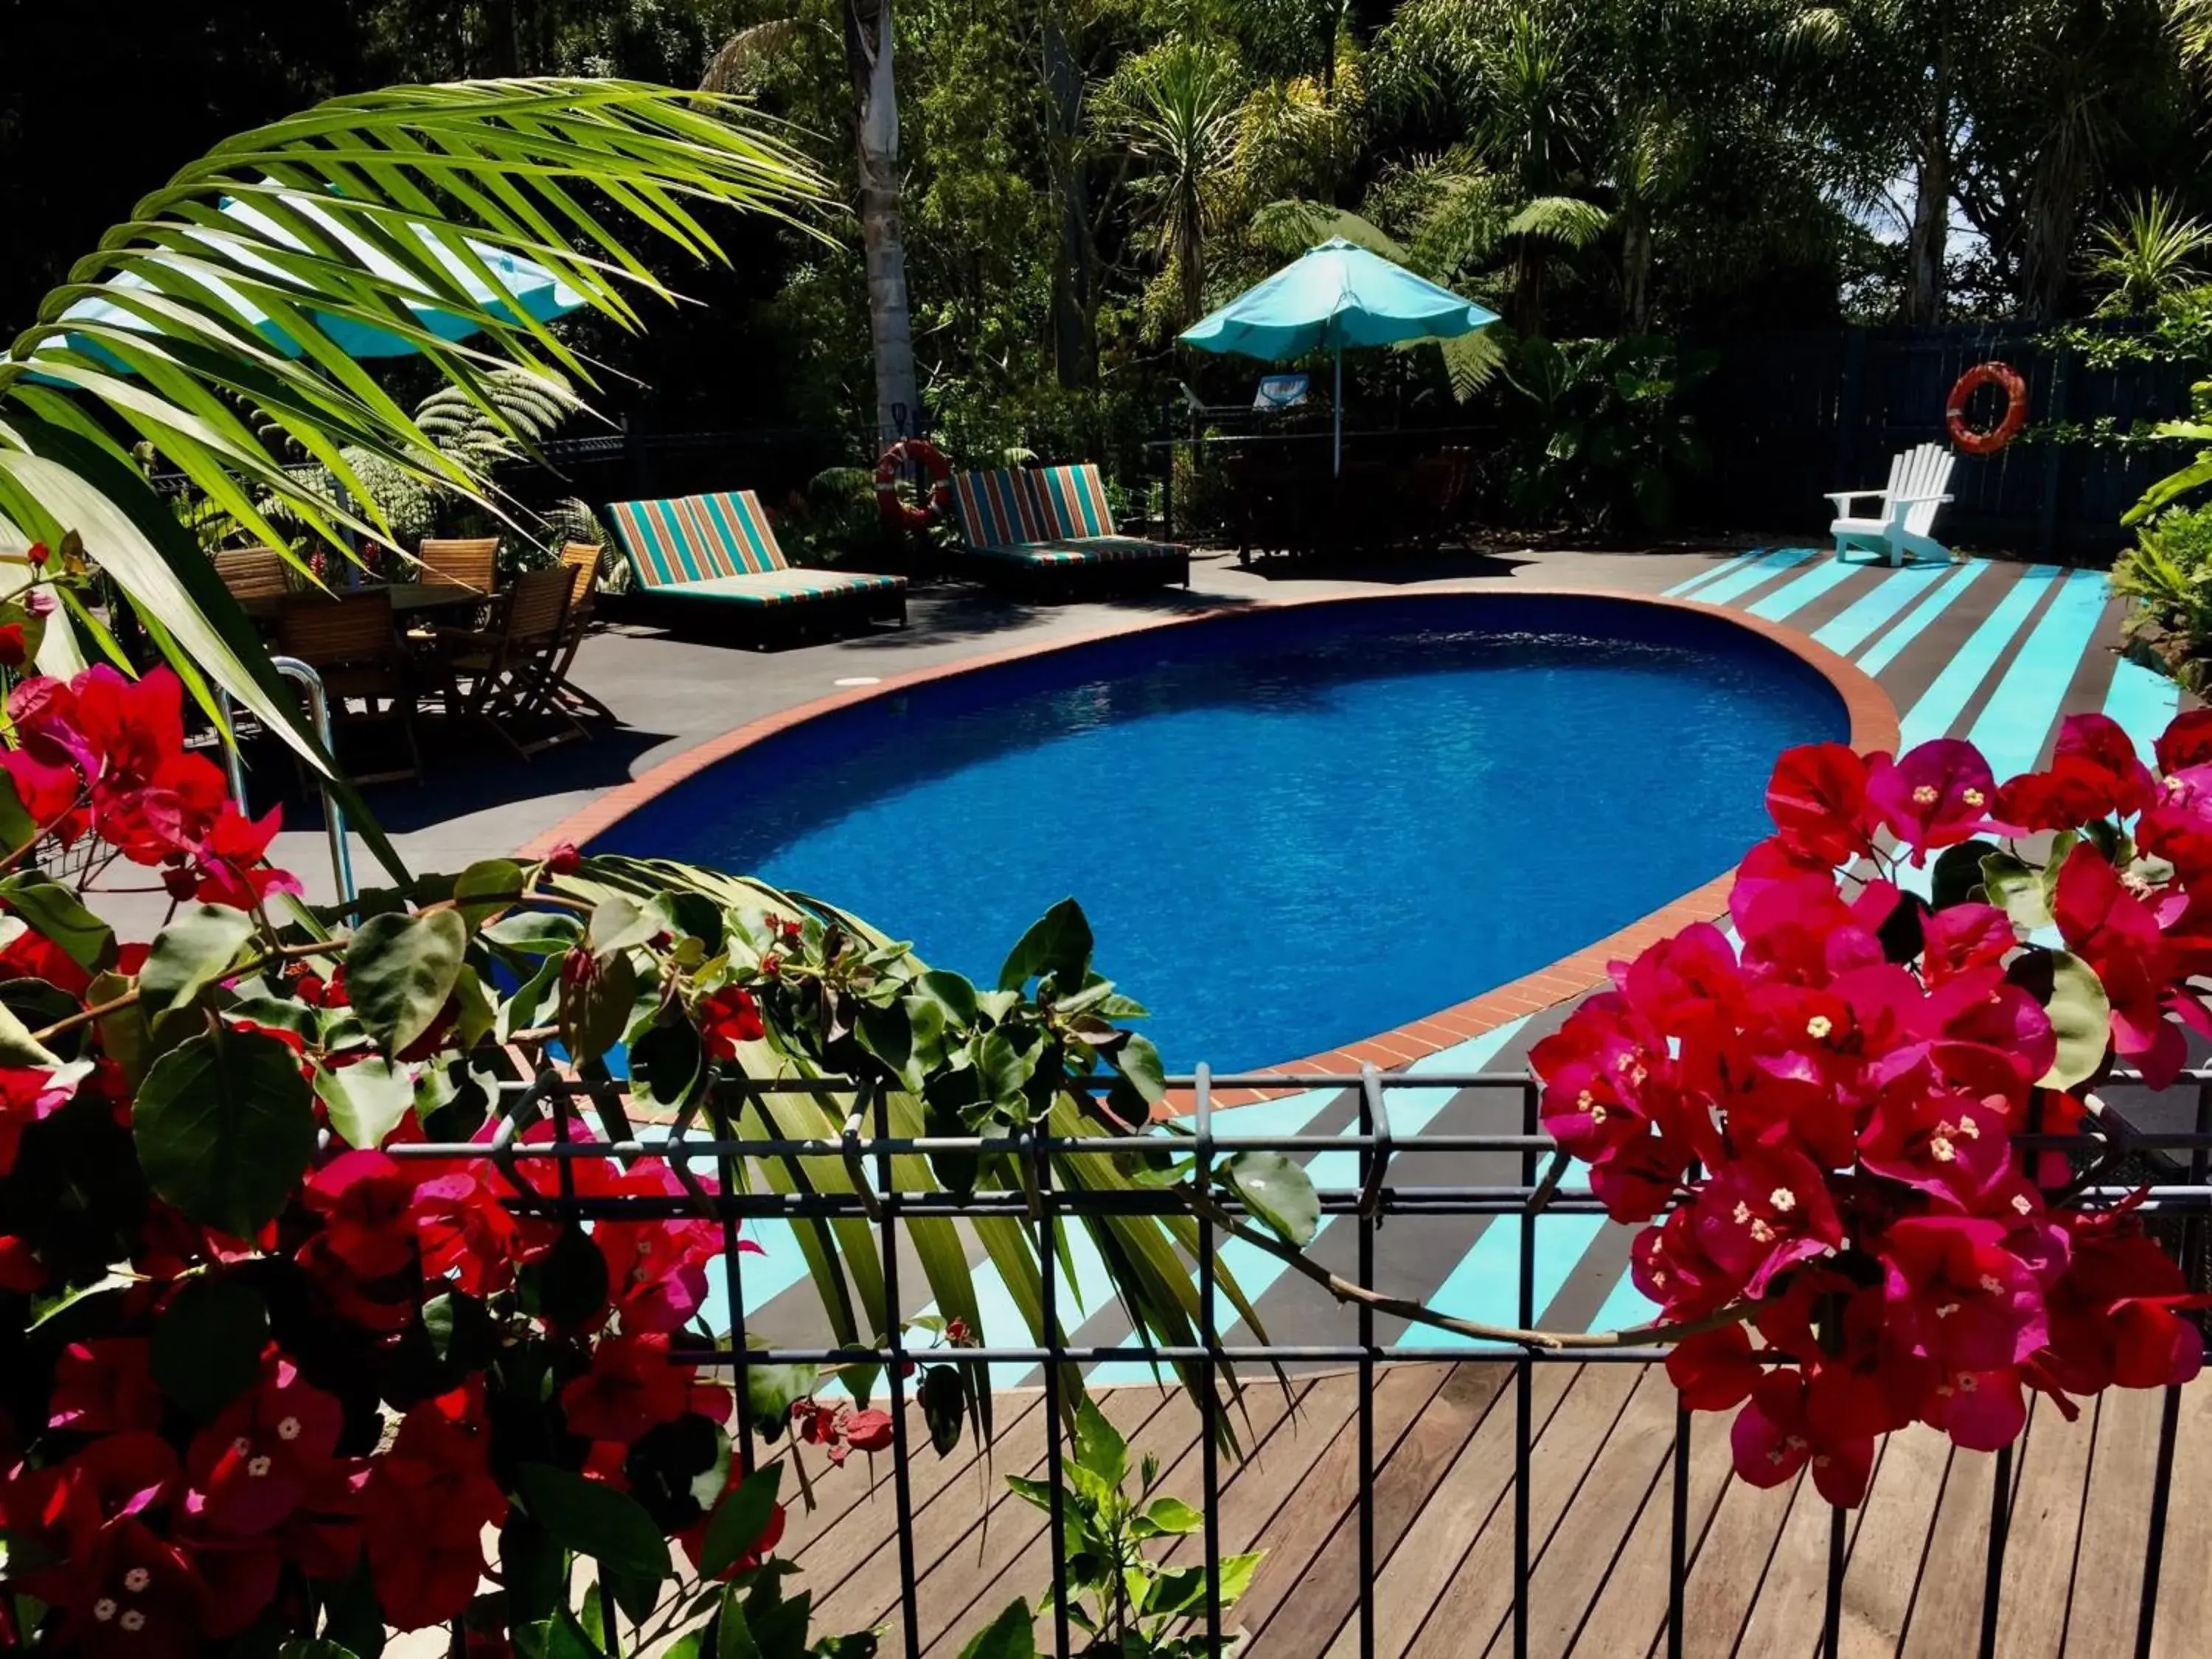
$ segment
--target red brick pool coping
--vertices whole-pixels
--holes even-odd
[[[524,860],[541,858],[562,842],[583,846],[679,784],[753,744],[831,712],[995,665],[1049,654],[1117,637],[1254,611],[1405,599],[1402,590],[1216,605],[1166,618],[1143,617],[911,671],[781,710],[703,742],[616,787],[527,843],[516,855]],[[1363,1041],[1270,1068],[1289,1072],[1349,1072],[1368,1064],[1394,1070],[1607,983],[1607,964],[1635,953],[1686,926],[1725,915],[1731,870],[1565,957],[1481,994]],[[1851,746],[1863,753],[1895,749],[1900,731],[1895,704],[1869,675],[1800,631],[1754,615],[1698,601],[1613,588],[1515,586],[1494,587],[1443,586],[1428,592],[1611,600],[1700,613],[1766,638],[1801,659],[1832,684],[1846,708]],[[1249,1103],[1283,1091],[1223,1089],[1213,1098],[1221,1107]]]

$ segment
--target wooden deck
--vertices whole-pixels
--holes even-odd
[[[1665,1651],[1675,1396],[1662,1371],[1632,1365],[1547,1364],[1536,1367],[1531,1485],[1530,1642],[1532,1655],[1630,1656]],[[1469,1659],[1511,1653],[1514,1392],[1510,1365],[1479,1363],[1389,1366],[1376,1384],[1376,1653]],[[2114,1390],[2069,1423],[2039,1402],[2015,1458],[1997,1650],[2003,1659],[2130,1652],[2140,1595],[2162,1394]],[[1357,1376],[1333,1374],[1251,1388],[1246,1462],[1223,1465],[1222,1547],[1269,1552],[1236,1617],[1260,1659],[1340,1659],[1358,1654]],[[1916,1427],[1881,1447],[1871,1493],[1850,1530],[1841,1647],[1845,1655],[1972,1656],[1978,1643],[1994,1460]],[[1694,1656],[1814,1654],[1820,1635],[1830,1516],[1807,1480],[1763,1492],[1729,1479],[1724,1418],[1698,1417],[1690,1455],[1686,1652]],[[1006,1492],[1005,1474],[1042,1473],[1044,1411],[1030,1394],[1006,1396],[988,1467],[966,1443],[945,1460],[923,1451],[912,1467],[921,1639],[927,1654],[948,1656],[1017,1595],[1036,1601],[1049,1581],[1043,1514]],[[823,1473],[808,1454],[817,1509],[793,1509],[786,1543],[817,1601],[817,1632],[888,1626],[887,1654],[900,1652],[899,1560],[889,1459]],[[2184,1390],[2154,1653],[2176,1659],[2212,1652],[2212,1385]],[[1182,1395],[1126,1387],[1101,1392],[1103,1407],[1139,1449],[1160,1456],[1167,1491],[1196,1502],[1201,1492],[1197,1412]]]

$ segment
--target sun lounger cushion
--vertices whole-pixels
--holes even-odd
[[[665,597],[687,602],[760,607],[776,606],[873,592],[895,593],[905,585],[903,577],[808,568],[742,574],[665,587]]]
[[[614,503],[609,509],[621,547],[642,590],[705,603],[770,607],[903,589],[903,577],[792,567],[784,559],[766,515],[751,491],[683,498]]]
[[[1051,532],[1026,471],[1008,468],[957,474],[952,485],[954,506],[963,541],[970,548],[979,550],[1019,546],[1045,539]]]
[[[1086,539],[1114,538],[1115,526],[1103,482],[1095,464],[1043,467],[1029,475],[1046,524],[1046,534],[1035,539]]]
[[[1182,559],[1188,551],[1180,546],[1116,536],[1075,538],[1059,538],[1013,546],[970,546],[970,550],[983,556],[1031,565],[1068,565]]]

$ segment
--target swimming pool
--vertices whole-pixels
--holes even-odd
[[[1517,978],[1613,931],[1722,872],[1766,830],[1762,787],[1779,749],[1849,734],[1844,702],[1820,672],[1780,645],[1709,613],[1595,596],[1433,594],[1255,609],[1130,634],[938,678],[804,720],[714,764],[614,825],[591,848],[703,862],[823,896],[914,945],[926,960],[989,981],[1021,929],[1060,897],[1077,896],[1097,933],[1098,968],[1155,1012],[1146,1028],[1172,1069],[1273,1066],[1359,1040]]]

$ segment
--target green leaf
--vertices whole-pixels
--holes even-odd
[[[525,954],[542,956],[564,951],[582,939],[582,927],[574,916],[558,912],[523,910],[511,913],[482,928],[482,938],[495,945]]]
[[[199,904],[181,912],[155,937],[140,975],[141,994],[152,1012],[185,1005],[223,975],[255,930],[255,921],[249,913],[226,907]]]
[[[922,973],[915,981],[916,992],[941,1006],[949,1026],[962,1030],[974,1024],[979,1013],[974,985],[962,975],[946,970],[932,970]]]
[[[358,1659],[353,1650],[336,1641],[325,1638],[295,1638],[285,1642],[278,1650],[278,1659]]]
[[[2022,984],[2043,1001],[2057,1038],[2057,1053],[2052,1066],[2038,1083],[2046,1088],[2070,1089],[2094,1076],[2104,1063],[2110,1040],[2110,1008],[2108,998],[2095,971],[2080,957],[2065,951],[2033,951],[2008,966],[2008,978]]]
[[[805,1365],[750,1363],[746,1368],[748,1404],[756,1425],[781,1426],[788,1421],[792,1404],[810,1395],[814,1378],[813,1368]]]
[[[1222,1173],[1255,1216],[1287,1243],[1302,1247],[1310,1243],[1316,1231],[1320,1212],[1318,1196],[1305,1169],[1279,1152],[1248,1151],[1237,1153],[1222,1165]]]
[[[548,1251],[520,1269],[520,1285],[526,1307],[556,1327],[574,1328],[593,1317],[606,1303],[610,1280],[605,1255],[580,1225],[573,1221],[562,1228]]]
[[[664,896],[657,896],[641,903],[619,893],[602,899],[591,915],[586,934],[586,944],[594,953],[603,956],[646,944],[660,933],[676,933],[680,927]]]
[[[626,951],[599,959],[596,971],[587,978],[574,981],[564,975],[559,984],[562,1036],[573,1060],[580,1065],[599,1059],[620,1040],[631,1023],[638,991],[637,977]]]
[[[1097,1476],[1108,1489],[1117,1489],[1127,1473],[1127,1442],[1098,1409],[1094,1401],[1086,1396],[1079,1403],[1075,1419],[1073,1437],[1076,1462]]]
[[[704,1054],[699,1032],[688,1020],[678,1018],[653,1026],[630,1045],[629,1054],[631,1076],[647,1100],[664,1107],[679,1107],[690,1095],[704,1073]]]
[[[1143,1519],[1156,1534],[1182,1535],[1196,1531],[1203,1525],[1203,1516],[1199,1510],[1182,1500],[1170,1497],[1164,1497],[1155,1500],[1145,1511]]]
[[[59,1058],[34,1038],[32,1032],[5,1003],[0,1003],[0,1065],[16,1066],[54,1066],[61,1064]]]
[[[716,1621],[717,1632],[716,1659],[765,1659],[763,1649],[756,1638],[746,1613],[743,1590],[733,1583],[724,1589]]]
[[[510,1617],[516,1625],[533,1624],[548,1618],[561,1602],[565,1587],[563,1552],[538,1520],[520,1506],[510,1506],[500,1531],[499,1554],[501,1578],[507,1595]]]
[[[454,989],[468,941],[469,928],[457,910],[443,909],[414,915],[388,914],[371,918],[353,933],[344,956],[348,998],[367,1030],[391,1054],[403,1051],[431,1027]]]
[[[514,902],[524,884],[521,867],[511,860],[493,859],[477,861],[469,866],[455,881],[453,897],[466,925],[472,930],[497,910]]]
[[[717,1579],[752,1547],[769,1522],[780,1487],[782,1463],[771,1462],[747,1477],[721,1500],[708,1521],[702,1543],[698,1570],[702,1579]]]
[[[526,1508],[556,1543],[579,1554],[589,1556],[617,1571],[664,1580],[670,1576],[672,1562],[665,1540],[641,1505],[626,1492],[549,1464],[525,1462],[517,1469],[516,1489]]]
[[[0,771],[0,854],[7,854],[32,844],[39,834],[40,827],[23,806],[9,775]]]
[[[1156,1104],[1165,1097],[1164,1070],[1157,1047],[1147,1038],[1134,1032],[1127,1033],[1111,1055],[1112,1064],[1129,1082],[1148,1105]]]
[[[36,872],[21,872],[0,880],[0,902],[89,972],[112,968],[116,958],[116,944],[112,928],[86,908],[70,889]]]
[[[1982,879],[1990,903],[2003,908],[2016,927],[2030,932],[2051,926],[2052,919],[2046,900],[2040,871],[2008,854],[2001,853],[1985,855],[1981,861]]]
[[[1986,840],[1972,840],[1943,848],[1936,857],[1930,876],[1930,902],[1935,908],[1945,908],[1967,901],[1975,888],[1984,885],[1983,860],[1991,855],[2004,856],[1996,844]]]
[[[154,1379],[165,1395],[198,1421],[210,1420],[252,1384],[259,1374],[262,1352],[269,1340],[269,1313],[260,1293],[236,1279],[199,1278],[187,1280],[163,1310],[153,1328],[149,1363]]]
[[[949,1364],[934,1364],[923,1369],[916,1395],[934,1447],[940,1456],[948,1455],[957,1446],[967,1413],[968,1397],[966,1384],[959,1369]]]
[[[1001,991],[1021,991],[1031,979],[1049,975],[1059,986],[1079,987],[1090,964],[1094,945],[1091,930],[1081,908],[1074,899],[1067,898],[1054,905],[1021,937],[1000,969],[998,984]]]
[[[316,1071],[313,1092],[325,1106],[331,1127],[348,1146],[362,1150],[377,1150],[415,1103],[415,1087],[406,1066],[369,1054],[347,1066]]]
[[[238,1237],[249,1238],[282,1211],[313,1156],[317,1133],[311,1094],[293,1049],[274,1036],[225,1030],[193,1036],[164,1055],[150,1068],[133,1104],[132,1131],[142,1167],[153,1191],[194,1220]]]
[[[1034,1635],[1035,1617],[1025,1599],[1017,1599],[963,1649],[959,1659],[1036,1659]]]

